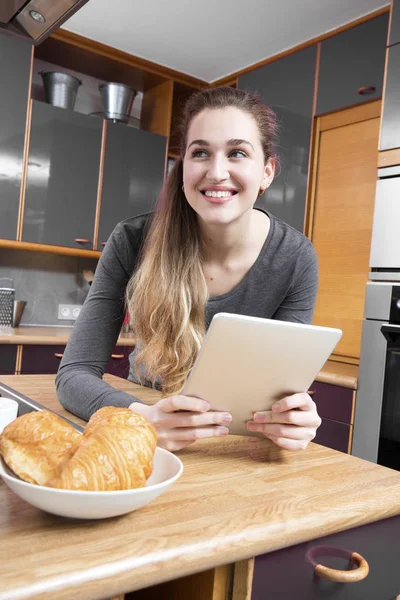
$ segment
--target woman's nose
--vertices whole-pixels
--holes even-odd
[[[215,156],[209,164],[209,170],[208,168],[207,178],[212,181],[220,181],[225,180],[229,178],[229,170],[228,172],[226,161],[224,157],[219,157]]]

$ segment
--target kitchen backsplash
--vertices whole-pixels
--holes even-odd
[[[74,321],[58,320],[58,304],[72,304],[83,305],[90,287],[81,274],[84,269],[95,271],[97,260],[93,259],[58,255],[10,249],[0,249],[0,278],[7,277],[12,279],[15,290],[15,299],[27,301],[20,325],[72,326]]]

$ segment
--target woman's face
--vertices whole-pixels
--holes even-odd
[[[184,191],[188,202],[206,224],[227,224],[239,218],[247,211],[252,208],[259,194],[260,188],[265,189],[272,181],[274,174],[274,162],[269,160],[266,166],[256,121],[247,113],[233,106],[221,109],[205,109],[193,118],[188,131],[186,151],[183,162],[183,173]]]

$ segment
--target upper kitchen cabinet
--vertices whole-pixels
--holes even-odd
[[[390,46],[396,44],[400,43],[400,0],[392,0],[391,17],[390,31],[389,44]]]
[[[381,97],[382,93],[389,14],[384,14],[325,40],[321,44],[317,105],[317,115],[337,110],[367,101]]]
[[[400,148],[400,122],[399,115],[400,79],[400,45],[396,45],[388,48],[388,55],[385,90],[381,124],[381,131],[379,149],[381,151]]]
[[[256,206],[263,207],[303,233],[306,199],[313,105],[314,86],[316,63],[316,45],[305,49],[275,61],[241,76],[238,81],[238,89],[259,92],[263,102],[271,106],[276,113],[279,121],[279,142],[278,149],[281,165],[276,174],[274,181],[268,189],[257,201]]]
[[[93,240],[98,184],[103,120],[97,117],[92,117],[39,102],[33,101],[30,143],[22,237],[22,241],[92,250]]]
[[[17,236],[17,228],[23,159],[26,117],[29,92],[29,80],[32,45],[25,41],[0,33],[0,76],[2,84],[0,86],[0,238],[14,240]]]
[[[102,193],[99,229],[99,250],[104,245],[113,229],[118,222],[132,216],[139,215],[151,211],[160,193],[163,183],[165,166],[167,138],[150,132],[133,128],[123,124],[107,123]]]

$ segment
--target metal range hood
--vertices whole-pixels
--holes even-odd
[[[39,44],[83,6],[89,0],[0,0],[0,31],[4,31],[29,40],[35,45]]]

